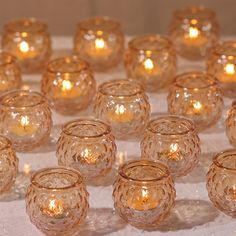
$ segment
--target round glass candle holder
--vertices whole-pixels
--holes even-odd
[[[114,188],[113,192],[114,206],[119,215],[130,224],[138,228],[150,229],[155,228],[169,215],[170,211],[174,205],[174,201],[176,195],[173,181],[168,170],[167,166],[162,163],[145,160],[137,160],[135,161],[131,161],[126,163],[119,168],[119,173],[114,183],[113,188]]]
[[[213,125],[218,121],[221,116],[223,107],[223,102],[222,95],[218,81],[212,76],[206,73],[202,72],[189,72],[177,76],[174,83],[170,88],[168,96],[168,110],[170,114],[172,114],[184,116],[193,120],[198,130],[202,130],[207,128]]]
[[[48,29],[46,24],[34,18],[24,18],[22,19],[14,20],[9,22],[5,24],[3,33],[2,38],[2,46],[3,50],[8,52],[17,57],[22,70],[29,73],[37,71],[43,68],[43,67],[50,57],[51,53],[51,43],[50,36],[48,32]]]
[[[92,119],[80,119],[68,123],[64,127],[57,143],[56,152],[57,156],[59,165],[68,166],[76,169],[80,171],[83,176],[87,179],[91,179],[97,177],[103,176],[110,171],[115,160],[116,154],[116,148],[115,139],[111,132],[111,128],[106,124],[98,120]]]
[[[45,141],[49,137],[52,123],[51,112],[48,103],[44,97],[40,94],[36,92],[29,91],[23,90],[18,90],[5,93],[0,99],[0,132],[11,140],[14,147],[17,151],[27,151],[31,150]]]
[[[228,97],[235,98],[236,98],[236,40],[232,41],[225,41],[214,46],[209,50],[207,64],[207,72],[215,76],[219,81],[224,95]]]
[[[31,178],[31,183],[28,188],[25,199],[26,201],[26,210],[33,224],[46,235],[71,235],[78,230],[81,223],[85,218],[89,207],[88,198],[88,193],[87,191],[81,175],[78,171],[68,168],[59,167],[55,168],[50,168],[37,171]]]
[[[99,86],[97,95],[95,99],[94,111],[97,118],[103,120],[107,123],[112,127],[112,132],[116,138],[121,139],[125,139],[132,138],[136,137],[143,132],[149,119],[150,115],[150,106],[147,95],[145,93],[143,88],[140,83],[139,83],[134,80],[113,80],[104,83]]]
[[[207,174],[207,184],[208,196],[215,206],[217,208],[222,211],[226,214],[236,217],[236,149],[231,149],[218,153],[213,159],[213,161]]]
[[[0,54],[0,94],[5,92],[11,90],[19,89],[22,83],[21,76],[21,72],[19,67],[17,63],[16,62],[16,58],[10,54],[3,52],[1,53]]]
[[[124,45],[124,36],[120,26],[119,22],[107,17],[94,17],[92,18],[86,19],[79,22],[75,35],[74,42],[74,52],[79,55],[79,57],[87,61],[91,65],[94,70],[99,71],[103,71],[115,66],[121,61],[123,53]]]
[[[0,194],[9,190],[11,190],[10,189],[14,183],[18,172],[18,159],[10,141],[10,140],[5,137],[0,135]]]
[[[128,47],[126,51],[125,58],[125,65],[127,74],[129,78],[135,79],[139,80],[143,84],[147,91],[151,92],[155,92],[166,87],[170,85],[173,80],[174,76],[176,72],[176,53],[172,43],[168,38],[163,36],[157,35],[148,35],[144,36],[135,38],[129,42]]]
[[[227,117],[225,121],[226,130],[226,134],[228,138],[228,139],[231,144],[232,145],[236,147],[236,116],[236,99],[232,104],[232,105],[228,113]]]
[[[49,100],[57,112],[64,114],[74,114],[88,107],[91,102],[96,91],[96,82],[94,78],[93,74],[87,63],[76,56],[66,56],[68,57],[59,58],[52,61],[48,64],[41,83],[41,90],[45,97]]]
[[[142,158],[149,159],[155,161],[160,161],[168,166],[173,177],[174,176],[182,176],[187,174],[197,165],[199,158],[200,152],[200,140],[198,136],[193,122],[183,117],[173,116],[164,116],[150,121],[148,125],[145,133],[140,145],[141,147]]]
[[[189,7],[175,11],[173,15],[171,23],[169,29],[169,34],[175,45],[177,50],[178,54],[183,57],[190,60],[198,60],[204,58],[206,55],[207,49],[217,42],[219,35],[219,26],[216,17],[215,13],[211,10],[203,7],[195,6],[197,7]]]

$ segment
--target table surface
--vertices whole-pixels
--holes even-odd
[[[205,180],[205,175],[211,162],[213,155],[218,152],[231,147],[225,134],[224,121],[232,100],[224,98],[225,107],[222,118],[215,126],[199,134],[201,141],[201,146],[202,154],[198,165],[191,173],[184,177],[178,178],[175,183],[177,193],[176,206],[172,211],[170,216],[163,224],[158,231],[145,231],[139,230],[127,224],[114,212],[112,196],[112,185],[113,179],[112,175],[98,183],[92,183],[88,185],[90,208],[86,221],[82,226],[78,235],[83,235],[88,236],[93,235],[97,236],[106,235],[156,235],[154,236],[170,235],[192,236],[199,235],[203,236],[212,235],[228,235],[226,236],[236,235],[236,224],[234,219],[225,215],[214,208],[208,198]],[[18,153],[20,169],[20,172],[15,185],[10,193],[1,196],[0,201],[0,236],[41,236],[42,234],[30,221],[26,213],[25,208],[24,193],[26,184],[29,180],[28,175],[23,172],[27,165],[31,170],[35,170],[45,167],[57,165],[57,160],[55,154],[55,144],[60,132],[61,125],[66,122],[79,117],[92,116],[91,107],[74,117],[63,116],[53,112],[53,120],[54,124],[51,136],[48,143],[30,153]],[[117,167],[126,160],[136,158],[140,158],[139,140],[135,141],[117,141],[118,150],[116,163],[114,169],[115,172]],[[154,94],[149,94],[152,115],[153,117],[167,113],[167,104],[165,91]],[[54,58],[71,53],[72,45],[72,38],[66,37],[53,37]],[[125,78],[124,66],[120,65],[118,67],[106,73],[94,73],[98,84],[110,79]],[[205,66],[205,62],[189,62],[182,59],[178,59],[178,73],[193,70],[204,70]],[[42,75],[23,75],[24,87],[39,91],[39,83]]]

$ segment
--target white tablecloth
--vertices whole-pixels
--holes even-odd
[[[220,151],[230,147],[224,129],[224,120],[228,109],[231,103],[230,99],[224,99],[225,105],[225,109],[222,118],[217,125],[200,134],[202,154],[198,166],[189,175],[176,179],[176,185],[177,195],[176,206],[173,210],[169,219],[162,225],[158,231],[145,231],[139,230],[125,223],[114,212],[112,196],[112,178],[102,181],[100,186],[96,186],[92,184],[88,186],[90,207],[89,213],[85,223],[81,226],[80,235],[88,236],[93,235],[99,236],[104,235],[142,235],[140,234],[160,236],[165,235],[172,236],[170,235],[192,236],[197,235],[201,236],[212,235],[236,235],[236,221],[215,209],[209,200],[205,185],[205,175],[214,154]],[[11,194],[1,196],[0,203],[0,236],[38,236],[42,235],[30,221],[25,211],[25,204],[23,196],[24,183],[27,178],[21,173]],[[24,167],[27,163],[32,170],[50,166],[57,165],[57,160],[55,154],[55,143],[60,132],[61,124],[77,117],[65,117],[53,112],[53,118],[54,126],[50,141],[45,145],[30,153],[17,153],[20,160],[20,171],[24,171]],[[116,167],[125,160],[140,157],[139,141],[117,141],[118,149]],[[160,93],[158,94],[149,94],[152,114],[154,116],[165,114],[167,110],[166,93]],[[53,37],[54,57],[69,54],[72,47],[72,39],[65,37]],[[96,73],[95,76],[98,84],[107,80],[118,78],[125,78],[125,74],[122,64],[115,69],[106,73]],[[180,72],[205,68],[204,62],[199,63],[195,63],[179,60],[178,71]],[[25,83],[25,89],[28,85],[32,90],[39,90],[39,82],[42,75],[23,75],[23,79]],[[91,112],[89,108],[87,111],[82,112],[79,116],[91,116]]]

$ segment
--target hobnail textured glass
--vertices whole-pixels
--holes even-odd
[[[216,17],[215,13],[211,10],[203,7],[196,6],[194,7],[189,7],[175,11],[172,17],[169,29],[169,34],[175,45],[177,50],[178,54],[183,57],[190,60],[198,60],[206,57],[207,49],[216,43],[218,39],[219,35],[219,26]]]
[[[217,208],[225,213],[230,215],[236,218],[236,149],[231,149],[222,152],[216,155],[213,159],[213,161],[207,174],[207,184],[208,196],[215,206]]]
[[[46,235],[59,235],[63,236],[68,235],[68,236],[77,231],[81,223],[85,219],[89,207],[88,198],[89,196],[82,177],[78,171],[68,168],[56,167],[54,168],[50,168],[39,170],[32,176],[30,185],[27,190],[26,197],[26,210],[33,224]]]
[[[18,90],[5,93],[0,99],[0,133],[9,138],[17,151],[27,151],[31,150],[45,141],[49,137],[52,124],[51,113],[48,103],[42,95],[36,92],[29,91],[23,90]]]
[[[103,120],[107,123],[112,127],[112,131],[116,138],[123,139],[132,138],[136,137],[141,134],[144,130],[149,119],[150,115],[150,107],[147,95],[144,93],[144,89],[139,83],[134,80],[113,80],[104,83],[99,86],[94,106],[94,111],[97,118]]]
[[[170,175],[168,168],[163,163],[146,160],[137,160],[126,163],[119,168],[119,173],[114,183],[113,188],[114,188],[113,192],[114,206],[119,215],[130,224],[138,228],[143,228],[148,229],[155,228],[169,215],[170,211],[174,205],[175,195],[176,195],[173,181]]]
[[[21,72],[19,67],[17,63],[16,62],[16,58],[10,54],[3,52],[1,53],[0,54],[0,93],[2,93],[10,90],[19,89],[22,83],[21,78]]]
[[[170,88],[168,96],[168,110],[170,114],[172,114],[184,116],[193,120],[198,130],[202,130],[207,128],[213,125],[218,121],[221,116],[223,107],[223,103],[222,94],[219,85],[218,81],[212,76],[206,73],[202,72],[189,72],[177,76],[174,83]]]
[[[48,64],[41,83],[41,90],[42,92],[52,104],[55,110],[63,114],[74,114],[86,108],[91,102],[94,95],[96,91],[96,82],[94,78],[93,74],[88,64],[84,61],[75,56],[66,56],[68,57],[59,58],[52,61]]]
[[[215,76],[220,82],[220,84],[222,88],[223,94],[228,97],[235,98],[236,96],[236,40],[231,40],[233,41],[225,41],[216,45],[209,50],[207,64],[207,72]]]
[[[172,176],[182,176],[188,173],[197,165],[200,153],[200,141],[198,136],[196,132],[194,124],[189,120],[185,118],[176,116],[164,116],[150,121],[144,134],[144,136],[140,144],[141,148],[141,157],[147,159],[155,161],[161,161],[169,167]]]
[[[57,157],[59,165],[68,166],[76,169],[80,171],[83,176],[87,179],[103,176],[110,171],[115,160],[116,154],[116,148],[115,139],[111,132],[111,128],[106,124],[98,120],[92,119],[79,119],[66,124],[64,127],[57,143],[56,152]]]
[[[124,36],[119,22],[107,17],[94,17],[84,20],[80,21],[77,27],[74,40],[74,52],[81,58],[87,61],[91,65],[94,70],[99,71],[103,71],[115,66],[119,63],[121,59],[123,54],[124,44]]]
[[[155,92],[170,85],[173,80],[174,76],[176,72],[176,53],[172,43],[168,38],[163,36],[157,35],[148,35],[135,38],[129,42],[128,47],[125,54],[125,65],[127,74],[129,78],[135,79],[139,80],[143,84],[147,91],[151,92]]]
[[[46,24],[34,18],[24,18],[22,19],[14,20],[9,22],[5,24],[3,33],[2,38],[2,46],[3,50],[8,52],[17,57],[21,68],[25,72],[34,72],[40,70],[45,64],[48,60],[51,54],[51,43],[50,36],[48,32],[48,29]]]
[[[5,137],[0,135],[0,193],[6,192],[7,191],[11,188],[15,181],[18,171],[18,159],[10,141]]]
[[[227,117],[225,121],[226,130],[226,134],[231,144],[232,145],[236,147],[236,101],[234,101],[230,109],[227,114]]]

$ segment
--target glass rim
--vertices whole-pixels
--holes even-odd
[[[216,15],[214,11],[209,8],[206,7],[201,5],[196,5],[194,6],[189,6],[179,9],[175,10],[173,14],[175,17],[181,20],[186,19],[186,17],[184,15],[185,12],[188,11],[189,11],[190,14],[192,10],[193,11],[196,11],[196,13],[199,12],[203,12],[207,13],[207,16],[205,17],[199,17],[201,16],[196,17],[194,16],[189,19],[196,19],[194,18],[201,19],[205,19],[214,18]]]
[[[78,28],[81,29],[88,31],[99,31],[99,29],[95,30],[91,30],[91,28],[85,25],[88,24],[93,24],[94,21],[109,22],[110,24],[110,28],[105,31],[112,31],[120,28],[121,26],[121,25],[118,20],[115,19],[108,16],[92,16],[94,17],[90,17],[82,19],[77,25]]]
[[[34,23],[38,23],[40,26],[38,30],[35,30],[31,32],[25,32],[28,33],[40,33],[46,31],[47,31],[48,27],[47,23],[37,18],[33,17],[22,17],[24,18],[19,18],[13,19],[5,23],[4,28],[6,31],[14,33],[22,33],[26,31],[16,30],[12,29],[11,27],[13,24],[27,22]]]
[[[143,51],[147,52],[148,51],[155,52],[159,52],[165,50],[163,49],[168,49],[172,47],[173,45],[172,41],[171,40],[168,36],[156,34],[148,34],[140,36],[139,36],[132,39],[128,42],[128,48],[135,51]],[[161,40],[165,41],[166,42],[166,46],[164,46],[160,49],[138,49],[135,44],[136,44],[138,40],[142,40],[142,39],[146,41],[150,41],[151,38],[156,39],[157,42]]]
[[[28,90],[24,90],[20,89],[18,90],[12,90],[5,93],[4,92],[2,96],[0,96],[0,106],[6,107],[11,109],[15,109],[19,108],[20,109],[24,109],[26,108],[39,106],[46,103],[47,102],[45,98],[41,93],[34,91]],[[36,103],[28,105],[21,105],[17,106],[9,105],[3,102],[5,98],[9,97],[9,95],[20,95],[21,93],[25,93],[27,95],[34,95],[40,98],[40,99],[41,100]]]
[[[236,167],[234,168],[228,167],[223,164],[223,163],[221,164],[218,159],[222,157],[222,156],[225,157],[229,156],[230,155],[235,154],[235,159],[236,157],[236,148],[231,148],[233,149],[227,149],[218,153],[213,157],[213,161],[214,165],[215,165],[220,168],[222,169],[226,169],[232,171],[236,171]]]
[[[31,183],[34,187],[45,190],[50,191],[58,191],[72,189],[76,188],[75,189],[80,187],[79,184],[80,186],[83,182],[83,178],[80,172],[79,171],[69,167],[64,167],[61,166],[57,167],[50,167],[41,169],[33,173],[32,177],[31,178]],[[58,171],[62,171],[65,173],[70,174],[71,172],[71,177],[73,174],[75,178],[76,176],[76,181],[73,183],[67,186],[63,187],[46,187],[39,183],[38,184],[37,178],[39,178],[42,176],[40,175],[57,173]]]
[[[220,85],[219,84],[218,80],[212,75],[203,71],[191,71],[187,72],[177,75],[174,80],[174,85],[177,87],[184,89],[190,90],[194,90],[198,89],[199,90],[208,88],[216,86]],[[195,77],[198,76],[207,77],[208,79],[209,84],[207,84],[204,86],[199,86],[194,88],[192,87],[188,87],[184,85],[183,85],[179,82],[186,77]],[[203,80],[206,81],[206,79]]]
[[[185,116],[171,115],[164,115],[166,116],[162,116],[155,118],[151,119],[148,123],[147,128],[147,130],[155,134],[155,135],[162,136],[166,136],[164,137],[171,136],[180,136],[195,132],[196,132],[196,127],[193,122],[193,121],[188,118],[184,117]],[[188,130],[182,132],[176,133],[158,132],[151,127],[150,127],[153,123],[157,121],[158,121],[163,119],[168,120],[170,121],[171,119],[176,120],[182,121],[186,122],[189,126]]]
[[[66,56],[57,58],[50,61],[48,63],[46,67],[46,71],[53,74],[76,74],[89,68],[89,64],[84,60],[83,60],[76,55],[72,55],[70,56]],[[65,64],[69,64],[70,63],[65,61],[67,60],[76,61],[77,63],[82,65],[82,67],[83,68],[72,71],[66,71],[68,70],[63,71],[60,71],[60,69],[56,70],[51,68],[54,63],[63,62],[65,62]]]
[[[122,98],[127,98],[135,96],[144,92],[144,89],[141,83],[135,80],[129,79],[113,79],[115,80],[110,80],[103,83],[98,86],[98,92],[105,96],[115,97]],[[129,94],[123,95],[125,94],[112,94],[108,92],[105,91],[105,89],[112,86],[116,86],[118,84],[133,84],[137,85],[138,89],[138,90]]]
[[[102,121],[98,119],[88,118],[84,119],[80,118],[82,119],[78,119],[65,123],[67,124],[64,124],[62,129],[62,133],[67,135],[73,137],[84,139],[89,139],[98,138],[106,135],[111,134],[111,127],[109,125]],[[77,135],[69,133],[68,130],[69,126],[75,124],[79,122],[83,122],[83,124],[82,123],[78,125],[88,124],[91,124],[88,122],[91,122],[102,125],[105,127],[105,131],[100,133],[101,134],[93,135],[89,135],[91,136],[85,135]]]
[[[157,182],[167,178],[170,176],[170,172],[168,168],[164,163],[158,161],[154,161],[156,162],[146,159],[141,159],[139,160],[133,160],[126,162],[122,165],[119,168],[118,172],[119,176],[120,176],[127,181],[130,181],[135,183],[146,184],[154,184]],[[162,176],[146,180],[134,178],[129,177],[126,173],[126,169],[128,168],[128,169],[139,166],[151,166],[160,169],[160,167],[164,169]]]
[[[1,63],[0,61],[0,67],[3,67],[7,65],[14,64],[17,60],[17,58],[13,55],[10,53],[3,51],[1,52],[0,53],[0,57],[4,57],[5,62]],[[9,60],[8,62],[6,58],[7,58],[8,56]]]
[[[0,134],[0,141],[3,140],[4,140],[5,144],[1,147],[0,145],[0,151],[7,149],[12,147],[12,143],[9,138],[5,137],[5,136]]]

